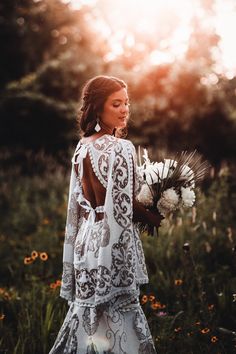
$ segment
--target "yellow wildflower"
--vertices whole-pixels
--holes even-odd
[[[43,261],[46,261],[48,258],[48,254],[45,252],[40,252],[39,257],[40,255],[40,259]]]
[[[26,265],[31,264],[34,260],[33,261],[32,257],[25,257],[24,260],[24,264]]]
[[[148,296],[147,295],[143,295],[141,299],[141,304],[145,304],[148,300]]]
[[[31,252],[31,257],[34,261],[38,256],[38,252],[34,250]]]
[[[201,333],[204,334],[208,333],[210,330],[209,328],[205,328],[201,330]]]
[[[218,341],[218,338],[216,336],[212,336],[214,337],[211,337],[211,342],[214,343]]]

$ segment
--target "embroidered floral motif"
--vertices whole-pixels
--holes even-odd
[[[134,317],[134,328],[137,336],[140,340],[144,340],[150,336],[150,331],[146,320],[143,313],[141,311],[137,311]]]
[[[134,280],[134,275],[135,271],[133,261],[132,262],[133,256],[132,258],[133,249],[131,245],[130,247],[131,236],[128,231],[124,230],[119,239],[119,242],[114,244],[112,247],[112,272],[111,270],[112,278],[112,282],[115,287],[124,287],[130,285]]]
[[[105,216],[103,222],[104,223],[98,223],[99,227],[92,230],[89,236],[87,251],[90,251],[94,253],[94,257],[97,258],[98,258],[99,252],[100,247],[105,247],[109,244],[110,236],[110,229],[107,223],[106,221],[105,223]]]
[[[63,262],[63,268],[62,281],[60,295],[64,297],[69,300],[72,300],[73,296],[74,286],[74,272],[73,265],[69,262]]]
[[[76,274],[77,292],[77,297],[81,299],[87,299],[94,295],[96,291],[96,295],[100,296],[104,296],[105,295],[109,292],[110,286],[110,273],[109,269],[104,266],[101,266],[101,265],[96,268],[93,269],[92,268],[90,272],[88,269],[84,268],[80,270],[75,270]]]
[[[93,335],[96,332],[99,325],[99,322],[104,310],[103,310],[102,306],[97,306],[99,307],[93,308],[85,307],[84,312],[82,316],[83,320],[83,326],[86,332],[89,336]]]

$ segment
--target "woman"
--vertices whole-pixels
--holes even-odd
[[[83,103],[81,109],[80,126],[83,135],[73,154],[63,258],[63,272],[60,296],[68,300],[70,307],[50,354],[68,353],[75,354],[103,353],[125,354],[156,353],[147,321],[139,302],[139,284],[149,283],[143,251],[136,222],[141,221],[159,227],[162,217],[147,210],[134,199],[140,189],[142,180],[138,173],[135,149],[131,142],[123,138],[129,115],[129,101],[126,83],[114,77],[98,76],[86,82],[82,93]]]

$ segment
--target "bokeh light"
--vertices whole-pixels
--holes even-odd
[[[216,64],[214,68],[216,74],[223,74],[228,78],[232,78],[236,73],[236,50],[232,43],[233,34],[236,33],[236,3],[232,0],[217,0],[213,1],[201,0],[122,0],[118,1],[110,0],[61,0],[67,3],[74,9],[79,11],[82,7],[86,6],[91,8],[91,16],[89,24],[96,35],[103,39],[107,49],[104,55],[104,61],[107,62],[113,61],[122,56],[129,57],[132,55],[136,58],[139,57],[143,65],[160,65],[164,63],[169,63],[183,59],[188,51],[193,40],[194,35],[205,32],[207,34],[215,32],[219,37],[219,41],[212,54]]]

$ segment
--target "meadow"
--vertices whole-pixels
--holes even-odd
[[[147,318],[158,352],[163,354],[180,353],[196,354],[205,353],[228,354],[236,352],[236,253],[235,232],[236,222],[234,215],[236,204],[236,193],[233,168],[224,165],[217,173],[213,171],[205,186],[198,190],[197,201],[194,208],[190,210],[182,210],[165,220],[157,238],[141,234],[149,276],[150,283],[141,287],[140,300]],[[37,174],[30,176],[19,174],[15,171],[1,171],[0,201],[1,223],[0,238],[1,242],[0,253],[1,258],[0,279],[0,325],[1,329],[0,352],[6,354],[46,354],[52,345],[65,316],[68,306],[64,300],[59,298],[60,280],[62,268],[62,252],[67,204],[69,173],[59,167],[41,175]]]

